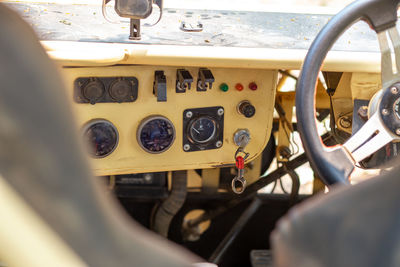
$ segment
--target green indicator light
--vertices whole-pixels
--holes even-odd
[[[226,83],[222,83],[219,87],[221,91],[222,90],[224,92],[228,91],[229,89],[228,85]]]

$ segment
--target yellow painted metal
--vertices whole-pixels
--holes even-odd
[[[320,79],[319,79],[317,84],[316,99],[316,108],[327,109],[331,108],[330,107],[330,100],[325,88]]]
[[[204,169],[202,172],[202,189],[204,193],[217,193],[218,191],[219,186],[220,168],[212,168],[210,169]]]
[[[280,153],[280,148],[286,147],[290,148],[291,138],[291,130],[280,118],[279,123],[279,129],[277,135],[277,141],[278,145],[277,146],[276,157],[278,161],[288,161],[288,159],[281,156]],[[285,112],[285,116],[287,121],[291,124],[292,123],[293,113],[293,108],[295,104],[295,101],[294,92],[290,92],[288,93],[280,93],[277,100]],[[291,152],[294,153],[294,151]]]
[[[250,164],[245,165],[245,172],[244,176],[247,182],[247,186],[259,180],[261,173],[262,155],[259,155],[256,159],[249,163]]]
[[[350,126],[346,128],[342,126],[341,120],[345,117],[349,118],[351,121],[353,110],[353,102],[351,96],[351,89],[350,84],[352,73],[343,73],[335,92],[332,98],[332,102],[335,119],[337,127],[341,130],[351,134],[352,127]]]
[[[55,61],[62,62],[64,66],[106,66],[113,65],[119,62],[124,60],[126,56],[125,51],[120,49],[108,49],[106,53],[107,54],[103,54],[104,50],[94,49],[89,50],[69,51],[70,50],[52,51],[47,51],[48,55]]]
[[[197,174],[195,170],[188,170],[187,173],[187,187],[190,188],[201,188],[202,184],[202,177],[198,174]]]
[[[57,57],[53,57],[62,65],[67,66],[93,66],[94,62],[75,60],[77,58],[74,53],[80,54],[84,51],[89,54],[92,49],[98,55],[104,55],[105,59],[109,58],[107,55],[109,50],[124,52],[126,56],[122,59],[108,62],[103,62],[97,58],[97,63],[102,65],[129,64],[154,65],[157,66],[182,66],[213,67],[263,69],[284,69],[293,70],[300,69],[307,52],[306,50],[284,49],[254,48],[221,47],[203,46],[188,46],[121,44],[54,41],[43,41],[42,44],[47,51],[58,51]],[[322,70],[326,71],[345,72],[369,72],[376,73],[380,72],[380,53],[330,51],[326,57]]]
[[[352,99],[359,99],[370,100],[374,95],[377,92],[381,89],[381,75],[377,73],[353,73],[351,79],[351,89]]]
[[[35,267],[52,266],[69,267],[88,266],[75,253],[37,214],[4,179],[0,176],[0,193],[2,201],[7,204],[0,205],[0,248],[0,258],[9,266],[24,266]]]
[[[237,148],[233,141],[233,135],[239,129],[247,128],[251,135],[251,141],[245,150],[250,153],[249,161],[253,160],[260,154],[267,143],[271,132],[277,75],[277,71],[248,69],[210,68],[215,78],[214,88],[203,93],[196,90],[194,81],[193,88],[185,93],[175,93],[176,69],[182,67],[128,66],[116,66],[114,67],[84,68],[67,68],[63,69],[68,86],[69,98],[72,102],[73,88],[73,81],[79,77],[110,77],[136,76],[139,81],[139,91],[137,101],[132,103],[98,103],[94,105],[73,103],[73,105],[80,128],[89,121],[95,119],[105,119],[110,121],[117,127],[120,137],[118,146],[112,154],[104,158],[92,160],[92,165],[96,175],[110,175],[130,173],[218,167],[234,163],[234,154]],[[188,108],[213,107],[211,106],[221,106],[225,108],[224,137],[223,146],[219,149],[195,152],[183,152],[182,135],[183,111]],[[159,154],[150,154],[144,151],[139,145],[136,138],[138,126],[142,120],[153,115],[161,115],[171,120],[175,127],[177,137],[173,144],[166,152]],[[154,71],[163,69],[167,78],[167,102],[158,102],[152,92],[154,76]],[[255,106],[257,111],[254,117],[246,118],[237,112],[237,104],[244,100],[248,100]],[[186,68],[193,76],[195,82],[197,80],[198,68]],[[222,82],[226,83],[230,88],[228,92],[221,91],[218,87]],[[251,82],[256,82],[259,90],[253,91],[246,87]],[[238,91],[233,88],[239,81],[246,88],[242,91]]]
[[[317,175],[318,174],[314,173],[313,186],[312,190],[312,194],[315,195],[320,193],[324,193],[325,191],[325,185],[322,181]]]
[[[373,95],[381,89],[381,79],[380,74],[376,73],[360,73],[357,72],[353,73],[344,73],[340,81],[335,93],[332,98],[333,98],[333,104],[335,116],[335,120],[337,121],[337,125],[340,130],[345,131],[351,134],[352,130],[352,127],[345,128],[341,126],[339,121],[340,117],[345,116],[352,118],[353,108],[353,103],[354,99],[358,99],[369,100],[373,97]]]

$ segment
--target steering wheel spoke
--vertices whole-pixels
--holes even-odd
[[[386,129],[386,128],[380,118],[380,116],[377,111],[356,134],[354,134],[343,146],[350,155],[351,157],[356,163],[368,157],[377,151],[382,147],[392,141],[399,138]]]
[[[377,33],[381,52],[381,70],[382,84],[383,88],[387,88],[392,84],[400,80],[400,36],[396,26],[384,31]],[[395,60],[395,66],[393,66],[392,53],[391,47],[389,43],[390,41],[394,50]]]
[[[350,176],[349,179],[351,183],[352,184],[356,184],[364,181],[374,177],[380,175],[385,172],[389,171],[391,169],[382,169],[378,168],[370,169],[364,169],[359,167],[355,167]]]

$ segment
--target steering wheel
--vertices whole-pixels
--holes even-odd
[[[305,150],[314,169],[326,185],[340,184],[349,184],[349,178],[356,168],[356,164],[366,158],[391,141],[400,140],[400,36],[396,26],[399,0],[359,0],[349,5],[330,20],[317,36],[310,48],[303,64],[296,90],[296,103],[298,128]],[[360,130],[355,133],[345,144],[333,148],[325,147],[317,133],[315,117],[315,97],[317,80],[322,63],[331,47],[344,31],[359,20],[365,20],[377,34],[381,53],[381,70],[382,88],[371,103],[369,113],[369,119]],[[395,64],[393,67],[392,54],[389,43],[391,41],[395,54]],[[394,66],[397,71],[393,72]]]

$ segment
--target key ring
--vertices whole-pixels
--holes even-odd
[[[241,177],[236,176],[233,180],[232,178],[232,191],[237,194],[239,194],[243,193],[246,187],[247,182],[246,181],[243,176]]]
[[[236,152],[234,158],[236,162],[236,160],[237,158],[240,153],[244,155],[243,158],[245,161],[249,156],[250,154],[244,151],[245,150],[241,147],[239,147]]]

